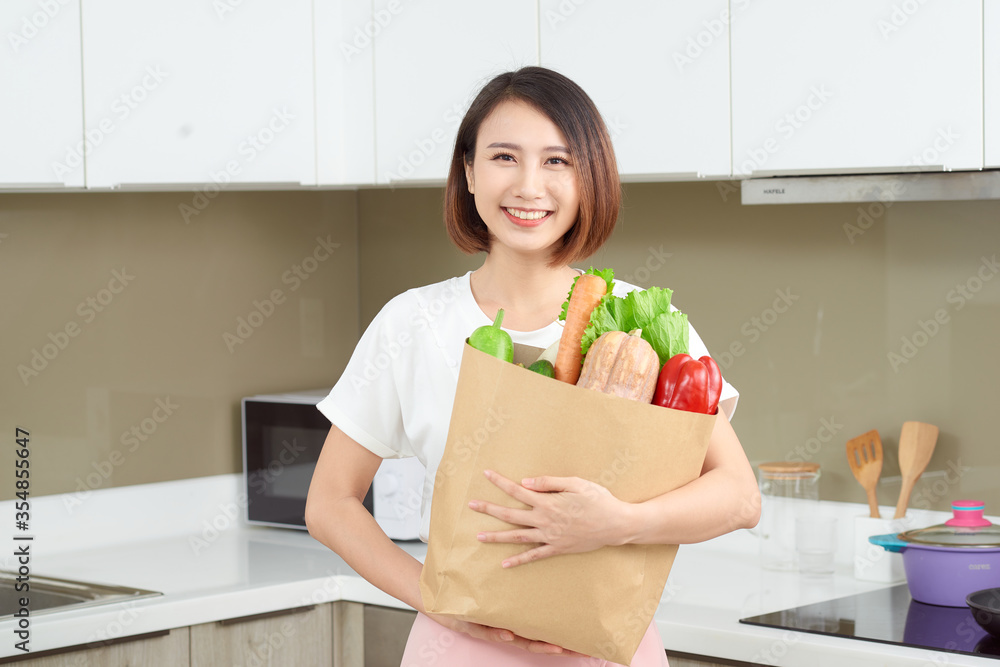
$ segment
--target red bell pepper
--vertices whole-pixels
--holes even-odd
[[[716,414],[722,386],[721,372],[716,362],[710,357],[706,355],[697,360],[687,354],[677,354],[670,358],[660,371],[652,403],[664,407],[707,414]]]

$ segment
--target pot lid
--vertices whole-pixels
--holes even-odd
[[[985,506],[983,502],[972,500],[962,500],[952,502],[953,518],[944,523],[921,529],[907,531],[900,534],[899,539],[911,543],[936,546],[976,548],[993,548],[1000,547],[1000,526],[993,524],[982,516]]]

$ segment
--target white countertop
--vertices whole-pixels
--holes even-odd
[[[240,503],[240,475],[225,475],[185,480],[31,499],[31,574],[161,591],[159,597],[31,616],[31,652],[313,604],[341,600],[404,608],[403,604],[375,588],[353,572],[342,559],[302,531],[246,525]],[[756,537],[744,530],[709,542],[681,546],[655,619],[667,650],[762,664],[819,667],[857,666],[1000,665],[996,660],[742,624],[737,619],[867,591],[888,586],[854,579],[848,551],[842,548],[835,574],[818,578],[762,570],[758,564]],[[14,647],[15,620],[0,621],[0,657],[23,654]],[[860,505],[828,503],[826,509],[849,517],[865,509]],[[422,562],[427,547],[421,542],[398,543]],[[0,569],[16,569],[12,548],[4,547]],[[0,502],[0,516],[13,518],[13,501]]]

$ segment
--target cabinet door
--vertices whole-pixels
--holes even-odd
[[[377,182],[381,184],[405,182],[441,182],[446,178],[458,126],[464,113],[481,86],[497,73],[538,63],[537,0],[507,0],[503,2],[469,2],[465,0],[437,0],[431,3],[410,4],[399,0],[375,0],[375,94]]]
[[[710,176],[730,177],[729,0],[677,3],[648,0],[623,3],[610,0],[576,3],[563,0],[540,0],[541,64],[559,71],[577,82],[594,100],[605,119],[614,142],[620,171],[625,180]]]
[[[1000,168],[1000,0],[984,0],[984,86],[984,99],[985,166],[989,168]]]
[[[333,651],[331,603],[270,614],[265,614],[191,626],[191,667],[212,667],[218,665],[266,665],[270,667],[333,666]]]
[[[0,87],[4,92],[4,102],[0,107],[0,187],[59,185],[77,187],[84,186],[84,158],[81,74],[80,13],[78,2],[40,2],[34,0],[6,0],[0,7],[0,25],[6,44],[0,51]]]
[[[61,649],[53,650],[50,655],[30,658],[16,662],[19,667],[127,667],[139,665],[169,665],[173,667],[187,667],[190,663],[189,632],[188,628],[179,628],[155,637],[140,636],[132,638],[126,637],[97,646],[68,651]]]
[[[291,0],[256,3],[233,0],[179,0],[151,3],[126,0],[82,0],[85,129],[97,138],[87,161],[87,187],[156,184],[200,184],[224,187],[228,183],[314,184],[316,167],[313,80],[312,3],[308,0]]]
[[[957,0],[947,3],[900,2],[896,0],[846,0],[834,3],[810,3],[787,0],[751,4],[746,0],[734,0],[732,31],[733,169],[737,175],[821,171],[853,171],[971,169],[982,168],[983,125],[982,68],[982,0]]]
[[[314,33],[316,56],[316,131],[317,181],[319,185],[372,185],[375,181],[374,100],[373,66],[374,62],[373,35],[380,26],[374,21],[371,3],[354,0],[314,0]]]

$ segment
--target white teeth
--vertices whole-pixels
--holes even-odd
[[[512,216],[525,220],[537,220],[546,216],[550,212],[546,211],[523,211],[510,208],[504,208]]]

